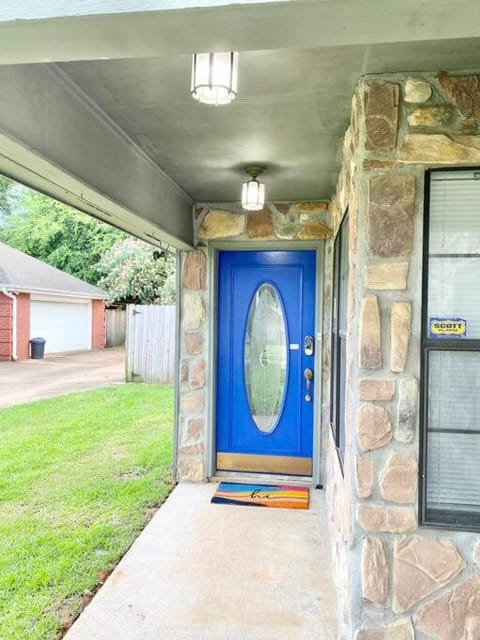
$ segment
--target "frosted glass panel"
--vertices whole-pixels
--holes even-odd
[[[268,284],[262,284],[255,294],[249,310],[245,339],[244,362],[246,387],[249,405],[252,417],[259,430],[263,432],[270,432],[275,426],[281,412],[285,390],[287,363],[287,341],[285,321],[281,304],[275,288]]]

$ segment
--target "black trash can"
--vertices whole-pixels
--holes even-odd
[[[29,340],[30,346],[30,359],[43,359],[46,340],[40,337],[36,337],[38,338],[33,338]]]

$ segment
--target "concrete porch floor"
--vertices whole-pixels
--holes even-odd
[[[210,504],[216,484],[179,484],[136,541],[102,588],[66,635],[66,640],[164,640],[198,639],[217,640],[332,640],[336,637],[335,594],[332,582],[324,493],[310,489],[310,510],[272,509]]]

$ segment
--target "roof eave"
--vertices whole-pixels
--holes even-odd
[[[9,283],[0,283],[0,290],[5,288],[11,292],[32,293],[47,294],[65,297],[91,299],[101,299],[106,300],[109,296],[105,293],[99,293],[75,292],[56,289],[32,287],[26,287],[21,285],[17,285]]]

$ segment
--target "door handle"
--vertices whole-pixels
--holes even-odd
[[[306,381],[306,388],[305,401],[307,402],[311,402],[312,398],[310,391],[312,381],[314,376],[313,371],[311,368],[308,367],[304,369],[304,377]]]

